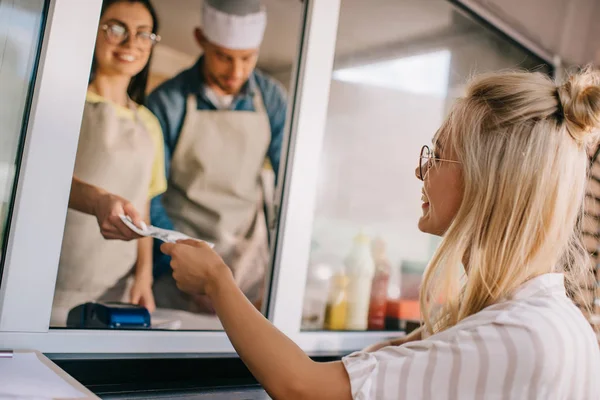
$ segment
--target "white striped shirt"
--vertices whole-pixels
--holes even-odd
[[[600,400],[600,350],[595,334],[581,312],[566,295],[563,274],[545,274],[522,285],[509,300],[497,303],[465,319],[452,328],[421,341],[412,342],[399,346],[390,346],[373,353],[356,352],[344,358],[343,362],[350,378],[353,399],[391,399],[398,400],[411,399],[551,399]]]

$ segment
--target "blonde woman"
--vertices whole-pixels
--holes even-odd
[[[423,146],[416,173],[423,182],[423,215],[419,222],[420,231],[443,236],[443,240],[426,271],[421,294],[424,325],[422,339],[418,333],[413,341],[349,355],[339,362],[315,363],[290,340],[267,321],[237,289],[228,268],[207,246],[194,242],[164,245],[162,249],[173,257],[174,276],[182,290],[192,293],[206,293],[211,299],[227,333],[243,361],[268,392],[276,399],[600,399],[600,351],[591,327],[567,294],[574,296],[586,271],[586,254],[580,242],[578,223],[585,192],[587,159],[586,148],[600,122],[600,79],[585,71],[559,86],[540,73],[507,73],[482,76],[470,83],[465,97],[459,100],[434,138],[433,147]],[[443,305],[431,300],[442,298]]]

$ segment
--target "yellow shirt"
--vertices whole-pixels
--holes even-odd
[[[152,175],[149,190],[149,199],[165,192],[167,188],[167,183],[165,175],[164,158],[164,146],[162,129],[159,122],[152,112],[145,107],[140,105],[137,110],[139,118],[146,128],[152,139],[155,149],[155,154],[152,169]],[[102,102],[112,104],[120,117],[134,119],[135,115],[131,109],[112,103],[107,99],[95,93],[87,91],[86,101],[92,103],[98,103]]]

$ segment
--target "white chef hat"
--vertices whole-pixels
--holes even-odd
[[[205,36],[210,42],[222,47],[235,50],[244,49],[251,49],[260,47],[266,26],[267,19],[265,7],[261,5],[260,0],[204,0],[202,15],[202,29]]]

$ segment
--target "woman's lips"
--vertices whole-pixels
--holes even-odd
[[[423,203],[422,206],[422,208],[427,208],[429,207],[429,203],[428,198],[425,193],[423,190],[421,199]]]
[[[137,59],[136,58],[135,56],[131,54],[126,54],[118,53],[114,55],[119,61],[126,62],[133,62]]]

